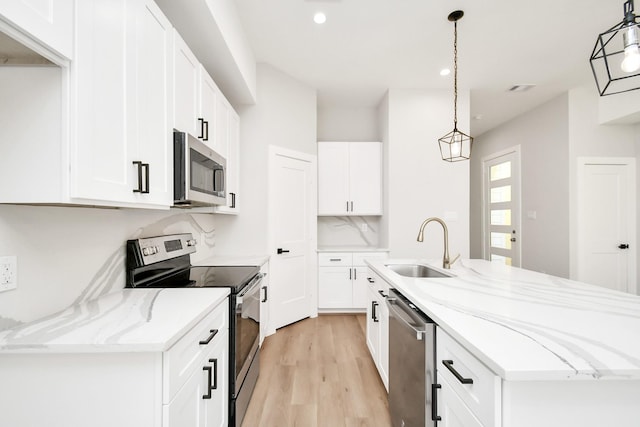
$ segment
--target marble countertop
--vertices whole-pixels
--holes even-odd
[[[393,287],[397,289],[493,371],[505,380],[545,380],[640,379],[640,296],[633,295],[539,273],[480,260],[458,260],[449,271],[457,277],[420,279],[400,276],[383,265],[390,263],[411,263],[417,260],[392,260],[367,260],[367,264]],[[421,260],[439,270],[442,260]]]
[[[318,247],[317,250],[318,253],[327,252],[389,252],[389,248],[383,248],[367,246],[325,246],[323,247]]]
[[[193,261],[193,265],[200,266],[261,266],[268,262],[270,258],[268,255],[217,255],[198,261]]]
[[[167,350],[220,303],[224,301],[229,293],[228,288],[168,289],[125,289],[105,295],[97,299],[70,307],[65,310],[42,319],[0,332],[0,353],[77,353],[110,352],[159,352]]]

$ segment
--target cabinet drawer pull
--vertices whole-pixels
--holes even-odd
[[[375,301],[372,301],[372,318],[374,322],[379,322],[379,320],[377,316],[377,311],[376,309],[379,304]]]
[[[264,291],[264,299],[260,302],[266,303],[268,299],[268,290],[267,286],[263,286],[262,288]]]
[[[375,283],[375,280],[373,278],[369,277],[368,276],[367,281],[370,283]]]
[[[210,366],[203,366],[203,371],[207,372],[207,392],[201,397],[204,399],[211,399],[212,397],[212,392],[211,394],[212,386],[211,388],[212,380],[212,369],[214,369]]]
[[[431,406],[432,412],[431,417],[433,421],[441,421],[442,417],[438,416],[437,403],[438,399],[437,398],[437,390],[441,388],[441,384],[432,384],[432,395],[431,400],[432,404]]]
[[[383,298],[387,298],[388,296],[389,295],[385,295],[383,290],[379,290],[378,292]]]
[[[230,208],[236,208],[236,194],[232,192],[228,194],[232,195],[231,196],[231,204]]]
[[[217,335],[218,331],[217,329],[211,329],[210,332],[210,334],[206,340],[203,340],[198,343],[201,345],[206,345],[210,343],[213,338]]]
[[[469,378],[464,378],[461,374],[457,372],[453,366],[453,360],[443,360],[442,362],[445,367],[463,384],[473,384],[473,379]]]
[[[333,262],[337,262],[341,261],[341,258],[330,258],[329,260]]]
[[[213,359],[209,359],[209,363],[213,363],[213,385],[210,386],[210,390],[215,390],[217,389],[218,381],[218,374],[217,376],[218,370],[218,360],[219,359],[215,358]]]

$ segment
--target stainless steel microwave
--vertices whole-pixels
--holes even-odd
[[[212,149],[188,133],[174,131],[174,207],[193,207],[219,205],[227,204],[226,195],[226,160]]]

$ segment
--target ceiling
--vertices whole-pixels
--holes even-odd
[[[258,62],[268,63],[297,79],[317,89],[319,108],[335,106],[376,107],[388,89],[453,89],[453,74],[442,78],[439,73],[443,67],[453,68],[453,24],[446,19],[450,12],[461,8],[465,14],[458,24],[459,89],[471,91],[471,134],[476,136],[574,87],[586,84],[595,88],[588,59],[599,34],[623,19],[623,1],[601,0],[455,0],[235,0],[244,27]],[[508,88],[519,84],[534,84],[534,88],[524,92],[509,92]],[[327,16],[327,22],[321,25],[313,23],[313,14],[322,10]]]

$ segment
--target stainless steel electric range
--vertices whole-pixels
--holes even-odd
[[[258,266],[191,266],[190,255],[196,251],[196,243],[191,234],[174,234],[126,241],[126,268],[128,288],[165,288],[230,287],[229,350],[229,427],[240,427],[259,374],[260,299],[262,275]]]

